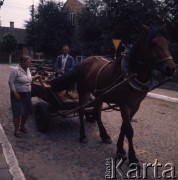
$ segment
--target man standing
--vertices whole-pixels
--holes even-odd
[[[75,65],[75,61],[72,56],[69,55],[69,47],[67,46],[63,46],[62,50],[63,52],[64,53],[58,56],[56,61],[55,64],[55,73],[56,77],[60,77],[69,72]]]

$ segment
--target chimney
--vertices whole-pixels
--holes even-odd
[[[10,28],[14,28],[14,22],[12,21],[10,21]]]

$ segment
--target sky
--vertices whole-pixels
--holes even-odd
[[[14,27],[17,28],[24,28],[25,20],[28,20],[30,17],[30,7],[33,3],[34,1],[34,5],[37,6],[39,2],[39,0],[4,0],[4,3],[0,10],[0,16],[1,26],[5,27],[9,27],[10,25],[10,21],[13,21],[14,23]],[[66,2],[66,0],[58,0],[61,2]]]

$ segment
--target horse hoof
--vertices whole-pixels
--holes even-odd
[[[88,139],[86,137],[84,138],[80,138],[80,143],[88,143]]]
[[[103,139],[103,142],[107,144],[112,144],[112,140],[110,138],[108,139]]]
[[[116,155],[117,158],[119,159],[126,160],[127,158],[127,157],[126,153],[121,153],[117,152]]]

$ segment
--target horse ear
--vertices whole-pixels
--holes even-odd
[[[147,26],[143,24],[142,26],[144,31],[145,32],[149,32],[150,30],[151,29]]]

